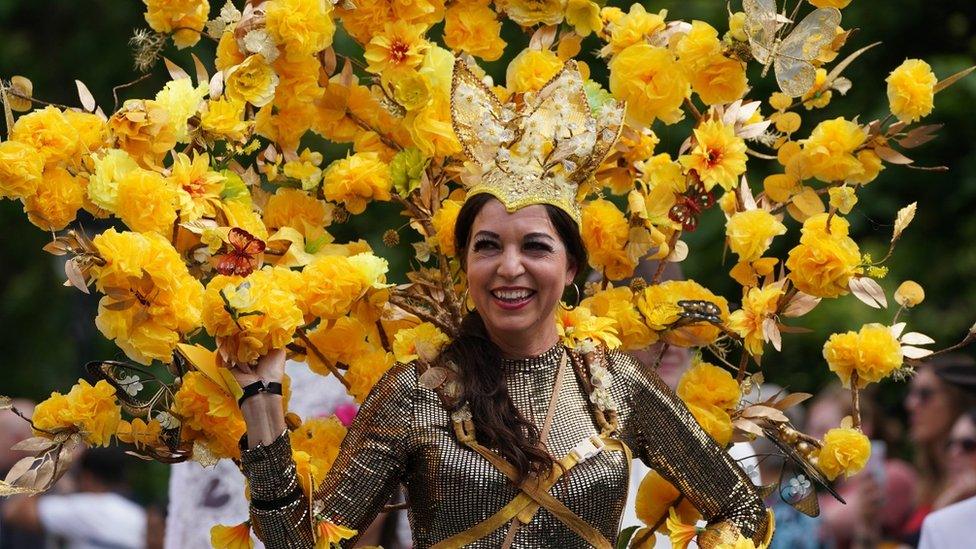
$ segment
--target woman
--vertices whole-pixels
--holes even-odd
[[[492,461],[458,442],[451,419],[435,392],[421,385],[414,365],[397,365],[375,386],[342,445],[338,459],[316,495],[316,507],[330,522],[357,530],[365,528],[401,482],[409,494],[415,546],[609,547],[616,534],[627,489],[629,450],[674,482],[711,523],[708,532],[699,537],[703,547],[741,534],[760,542],[766,533],[767,519],[758,495],[739,468],[698,426],[687,410],[658,377],[622,354],[610,353],[608,368],[613,380],[608,391],[618,407],[620,452],[607,447],[574,467],[550,490],[556,504],[534,492],[544,503],[539,510]],[[560,296],[586,259],[576,223],[564,210],[537,203],[510,213],[500,201],[486,193],[468,198],[457,219],[456,236],[476,310],[465,319],[462,333],[442,356],[459,364],[464,395],[477,431],[475,439],[511,465],[510,476],[530,491],[561,473],[567,462],[555,462],[599,433],[580,363],[561,346],[553,318]],[[297,486],[279,395],[261,394],[244,401],[242,409],[248,427],[242,467],[250,482],[254,528],[270,546],[312,546],[312,527]],[[265,356],[253,370],[241,365],[233,369],[242,387],[259,380],[281,381],[283,351]],[[515,500],[523,503],[523,512],[493,528],[491,518]]]
[[[969,497],[931,514],[924,521],[921,534],[920,549],[950,549],[970,547],[976,534],[976,525],[973,520],[976,510],[976,408],[969,408],[955,423],[946,444],[948,474],[954,483],[962,486],[960,493],[969,492]]]
[[[906,523],[903,540],[915,544],[918,540],[922,521],[928,513],[959,499],[957,487],[948,479],[945,446],[952,426],[965,410],[976,405],[976,387],[967,385],[963,381],[975,364],[971,357],[961,354],[950,354],[935,359],[919,368],[912,381],[904,403],[909,414],[910,437],[917,449],[915,459],[919,474],[918,490],[916,496],[917,510]]]

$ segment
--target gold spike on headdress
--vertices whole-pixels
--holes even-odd
[[[458,59],[454,67],[451,104],[453,129],[471,161],[463,179],[468,188],[468,197],[485,192],[499,199],[510,212],[532,204],[550,204],[564,210],[580,224],[579,188],[594,173],[619,137],[624,109],[614,101],[609,101],[594,112],[589,105],[581,76],[571,60],[538,92],[525,94],[520,104],[502,104],[492,91],[471,71],[463,60]]]

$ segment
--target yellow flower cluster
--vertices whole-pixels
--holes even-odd
[[[29,220],[40,229],[48,231],[57,231],[63,229],[71,222],[75,220],[78,210],[82,208],[85,202],[87,181],[81,177],[72,175],[68,170],[62,167],[53,167],[46,170],[42,180],[33,193],[23,198],[24,208]]]
[[[666,480],[657,471],[650,471],[642,480],[636,496],[635,509],[637,517],[646,524],[652,526],[658,524],[662,518],[668,516],[669,510],[676,500],[681,499],[676,508],[677,514],[684,523],[693,523],[701,516],[687,498],[683,498],[679,490]],[[669,531],[665,523],[657,530],[667,535]]]
[[[332,43],[335,27],[331,15],[333,3],[316,0],[273,0],[265,3],[265,21],[267,30],[278,45],[282,46],[287,57],[295,60],[313,55],[329,47]]]
[[[650,126],[654,121],[659,119],[668,124],[675,123],[683,117],[681,106],[690,89],[690,84],[685,72],[677,61],[673,52],[666,48],[643,43],[635,43],[614,56],[608,65],[610,71],[609,86],[611,93],[619,100],[626,103],[626,120],[628,124],[639,128]]]
[[[760,258],[769,247],[774,237],[785,234],[787,230],[780,220],[766,210],[755,209],[736,213],[729,218],[726,225],[726,234],[730,249],[739,256],[739,262],[751,262]]]
[[[556,314],[556,320],[558,333],[564,345],[569,348],[576,348],[581,344],[588,341],[601,344],[611,349],[619,347],[621,343],[617,336],[614,319],[594,315],[590,310],[582,306],[578,306],[572,309],[567,309],[563,307],[557,307]]]
[[[880,381],[902,365],[903,356],[900,344],[888,327],[880,324],[873,323],[864,325],[858,332],[851,331],[831,335],[823,347],[823,355],[830,369],[839,376],[845,387],[850,386],[853,372],[857,373],[857,387],[861,388],[870,383]]]
[[[391,199],[392,181],[388,164],[382,161],[377,153],[365,152],[354,154],[343,159],[337,160],[328,167],[323,175],[323,192],[328,200],[342,203],[350,213],[357,214],[364,212],[368,202],[372,200],[387,201]]]
[[[208,0],[142,0],[147,7],[145,19],[152,29],[160,33],[173,33],[174,42],[180,49],[195,45],[198,41],[208,19],[210,7]]]
[[[157,168],[165,155],[175,146],[177,139],[175,123],[170,114],[163,105],[153,100],[130,99],[125,102],[120,110],[113,114],[108,123],[116,146],[127,153],[144,168]]]
[[[115,434],[121,420],[121,410],[115,398],[116,389],[104,380],[100,380],[94,386],[80,378],[78,382],[66,395],[55,392],[47,399],[36,406],[32,416],[32,421],[38,435],[49,436],[51,432],[70,430],[81,433],[86,443],[91,446],[107,446]]]
[[[614,321],[614,328],[619,339],[622,350],[635,350],[642,349],[658,340],[658,334],[650,329],[643,321],[641,315],[635,305],[634,293],[629,287],[623,286],[601,291],[581,302],[578,307],[587,309],[598,317],[609,318]]]
[[[728,303],[725,298],[716,295],[693,280],[672,280],[647,287],[638,298],[637,305],[645,322],[650,329],[660,333],[661,338],[667,343],[683,347],[703,346],[712,343],[721,333],[720,328],[706,322],[698,322],[674,328],[668,328],[680,319],[681,308],[677,303],[684,300],[698,300],[710,302],[719,308],[719,320],[727,322],[729,314]]]
[[[143,364],[148,364],[153,360],[168,362],[172,359],[172,353],[181,336],[200,327],[203,288],[199,281],[190,274],[178,253],[163,236],[153,233],[117,232],[113,227],[94,237],[93,243],[106,264],[93,268],[96,288],[106,294],[100,301],[96,325],[106,338],[113,339],[129,358]]]
[[[362,299],[369,291],[384,287],[386,271],[388,267],[385,260],[370,253],[363,253],[348,257],[337,255],[327,255],[316,258],[304,268],[301,274],[302,286],[299,295],[299,303],[304,311],[311,316],[326,319],[336,319],[349,313],[356,301]]]
[[[263,220],[268,229],[272,230],[287,226],[293,227],[305,236],[309,236],[316,233],[328,224],[330,212],[326,203],[303,191],[291,188],[280,188],[268,200],[263,213]]]
[[[509,63],[506,74],[506,87],[511,91],[517,93],[538,91],[556,75],[563,68],[563,62],[556,54],[549,50],[534,50],[528,49],[523,51]]]
[[[842,474],[847,477],[860,471],[866,464],[870,456],[871,450],[870,442],[866,436],[858,430],[844,427],[829,430],[824,436],[823,445],[817,456],[817,467],[832,481]]]
[[[601,271],[608,279],[618,280],[632,275],[635,265],[624,249],[630,234],[629,224],[623,213],[611,202],[598,198],[583,205],[581,230],[582,238],[588,252],[590,266]]]
[[[216,213],[216,207],[220,201],[220,195],[224,188],[225,176],[211,169],[210,164],[210,155],[206,153],[200,154],[195,152],[192,158],[183,153],[176,153],[171,168],[170,180],[174,183],[178,196],[180,220],[191,221],[205,216],[212,219]]]
[[[156,419],[151,419],[148,423],[140,418],[134,418],[131,422],[126,420],[121,420],[118,426],[116,435],[119,441],[133,444],[137,449],[141,448],[152,447],[158,444],[160,435],[162,431],[162,424]]]
[[[900,121],[907,123],[915,122],[932,112],[934,105],[934,88],[938,81],[930,66],[924,61],[917,59],[907,59],[886,78],[889,103],[891,111]]]
[[[424,322],[414,327],[399,330],[395,335],[392,347],[397,362],[406,363],[416,360],[426,363],[432,363],[450,341],[446,334],[429,322]]]
[[[818,297],[835,297],[847,294],[849,279],[857,273],[861,258],[858,246],[848,235],[849,223],[841,217],[824,213],[812,217],[806,220],[801,231],[800,243],[789,252],[786,266],[790,271],[789,278],[800,291]]]
[[[175,396],[172,412],[179,418],[182,424],[181,435],[187,440],[198,441],[217,457],[238,459],[240,455],[238,440],[244,435],[246,427],[239,408],[234,398],[206,375],[198,371],[192,371],[183,375],[180,387]]]
[[[855,153],[864,143],[867,137],[867,132],[855,122],[840,117],[819,123],[809,137],[801,142],[803,155],[802,160],[805,174],[825,182],[838,182],[864,175],[865,169]]]
[[[432,216],[431,223],[434,229],[433,239],[440,251],[444,254],[451,257],[457,255],[455,243],[455,225],[457,217],[463,203],[457,200],[447,199],[442,202],[439,210]]]
[[[732,433],[732,423],[729,412],[737,406],[741,395],[739,386],[730,373],[721,368],[702,361],[698,358],[689,370],[682,375],[677,388],[677,394],[688,406],[692,414],[705,431],[721,446],[725,446],[729,443]]]
[[[0,143],[0,198],[20,199],[32,195],[36,190],[40,182],[44,165],[43,158],[32,145],[27,144],[17,141],[11,140]]]
[[[727,57],[723,53],[723,47],[716,28],[702,21],[693,21],[690,29],[677,44],[675,48],[679,63],[685,71],[695,93],[707,104],[721,104],[733,102],[743,96],[747,87],[745,64],[739,60]]]
[[[773,284],[760,288],[756,287],[748,288],[743,298],[742,308],[731,313],[729,320],[729,328],[742,337],[745,348],[753,357],[760,358],[763,353],[763,344],[766,339],[764,327],[767,321],[775,321],[775,316],[780,298],[784,295],[782,285]]]
[[[241,363],[249,363],[273,349],[281,348],[292,341],[296,328],[303,324],[303,311],[300,307],[296,293],[301,283],[300,274],[282,267],[268,267],[251,273],[248,277],[217,275],[207,285],[203,300],[202,322],[207,332],[232,351],[234,360]]]
[[[494,61],[501,57],[506,44],[500,35],[501,31],[501,24],[495,11],[491,9],[489,0],[464,0],[454,3],[446,9],[444,29],[444,44],[456,51],[462,51],[487,61]]]
[[[679,161],[686,170],[696,172],[707,190],[712,189],[716,184],[729,191],[738,185],[738,179],[746,170],[746,145],[740,137],[736,136],[732,127],[724,124],[719,120],[707,120],[694,129],[695,145],[690,154],[680,156]]]
[[[325,477],[338,454],[340,444],[345,436],[347,430],[335,416],[325,418],[318,418],[306,420],[295,430],[290,432],[290,438],[293,454],[304,453],[307,457],[295,460],[298,467],[298,477],[301,482],[306,494],[312,494],[314,490]],[[314,486],[308,480],[314,480]]]

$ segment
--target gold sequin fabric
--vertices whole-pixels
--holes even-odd
[[[419,385],[413,365],[397,365],[379,382],[365,402],[342,445],[340,454],[315,497],[315,509],[334,523],[363,531],[402,484],[407,492],[415,547],[424,548],[471,528],[502,508],[518,494],[515,487],[480,455],[457,442],[449,415],[434,392]],[[710,523],[737,530],[759,542],[767,528],[766,512],[754,487],[734,461],[703,432],[682,403],[654,372],[649,372],[629,356],[613,352],[609,354],[610,393],[619,411],[621,439],[646,463],[672,482],[702,513]],[[294,472],[286,435],[269,445],[242,452],[242,464],[252,492],[252,519],[256,531],[270,547],[313,547],[313,536],[306,503],[300,501],[271,510],[265,502],[285,499],[294,485]],[[628,463],[621,452],[605,451],[576,466],[549,492],[612,542],[616,537],[628,486]],[[559,345],[539,357],[503,363],[512,400],[524,416],[540,425],[545,417],[563,348]],[[599,433],[588,397],[576,376],[566,375],[559,395],[547,448],[558,458],[566,454],[582,439]],[[554,547],[567,548],[587,547],[586,542],[542,508],[531,522],[518,530],[512,548]],[[505,537],[507,525],[469,546],[483,548],[500,547]]]

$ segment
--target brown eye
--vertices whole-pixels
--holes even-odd
[[[473,251],[480,251],[498,248],[497,243],[491,240],[486,239],[476,240],[473,246]]]

